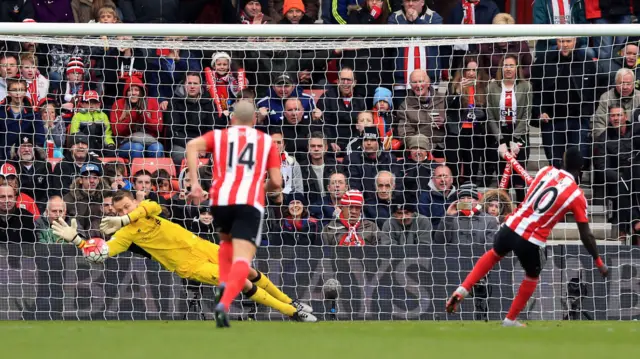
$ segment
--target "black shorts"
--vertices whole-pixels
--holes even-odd
[[[212,206],[212,213],[214,225],[219,228],[220,233],[230,235],[230,238],[247,240],[252,242],[258,246],[261,240],[263,218],[263,214],[255,207],[248,205],[233,205],[229,206]]]
[[[547,256],[546,249],[530,242],[526,240],[506,226],[502,226],[499,230],[495,237],[493,247],[495,252],[502,257],[513,251],[519,261],[527,276],[534,278],[538,278],[546,262]]]

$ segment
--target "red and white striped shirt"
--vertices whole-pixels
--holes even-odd
[[[506,219],[505,225],[525,239],[539,246],[544,247],[548,236],[558,221],[564,218],[565,214],[571,211],[577,223],[588,223],[587,202],[583,192],[580,188],[571,174],[563,170],[559,170],[551,166],[547,166],[539,171],[529,189],[525,199],[515,212]]]
[[[280,168],[281,163],[278,151],[270,136],[256,129],[245,126],[233,126],[226,129],[211,131],[204,135],[207,145],[207,151],[213,153],[214,162],[213,167],[213,180],[210,192],[210,197],[213,206],[250,205],[263,212],[265,201],[264,185],[267,170],[273,168]]]

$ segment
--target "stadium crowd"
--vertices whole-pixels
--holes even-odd
[[[445,46],[319,50],[291,50],[276,46],[270,51],[198,51],[181,49],[182,38],[166,38],[173,48],[150,49],[113,47],[106,36],[104,47],[6,42],[0,48],[0,149],[0,241],[60,243],[49,227],[53,220],[76,218],[85,237],[104,237],[99,230],[100,217],[115,214],[112,204],[113,191],[122,188],[135,191],[137,198],[159,201],[166,217],[210,240],[216,240],[210,210],[205,203],[191,203],[187,197],[190,187],[184,161],[186,142],[212,129],[226,127],[238,99],[256,101],[257,127],[271,135],[281,154],[284,191],[268,194],[263,245],[338,245],[490,243],[501,222],[525,196],[525,182],[515,174],[512,179],[514,198],[496,188],[506,165],[498,153],[511,152],[525,167],[530,153],[530,128],[540,128],[544,152],[551,165],[559,166],[567,146],[581,146],[595,191],[608,199],[613,213],[610,219],[622,237],[640,232],[640,203],[633,188],[640,188],[639,117],[638,40],[630,38],[564,38],[531,44],[523,41]],[[512,24],[516,21],[490,0],[461,0],[445,19],[421,0],[366,0],[359,4],[352,0],[240,0],[216,2],[203,0],[4,0],[0,2],[1,21],[44,22],[154,23],[199,22],[208,15],[209,21],[242,24],[385,24]],[[571,0],[570,12],[556,6],[563,0],[535,0],[533,7],[535,24],[631,22],[639,1]],[[206,188],[210,183],[212,157],[201,157],[200,178]]]

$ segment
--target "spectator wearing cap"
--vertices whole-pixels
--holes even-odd
[[[0,185],[0,243],[4,242],[31,243],[36,241],[34,233],[34,219],[32,214],[25,210],[16,206],[16,198],[14,189],[8,185]]]
[[[35,14],[31,0],[10,0],[8,1],[2,1],[0,4],[0,22],[22,22],[26,20],[32,20]]]
[[[39,115],[35,112],[26,94],[27,89],[25,80],[8,80],[8,95],[4,102],[0,104],[0,146],[3,150],[0,153],[0,160],[5,160],[10,158],[12,146],[20,143],[19,135],[35,135],[36,146],[42,148],[45,140],[45,129]]]
[[[140,79],[136,76],[129,78],[124,88],[124,96],[118,99],[113,105],[110,117],[113,132],[119,143],[119,156],[132,159],[146,157],[164,157],[164,147],[158,140],[163,128],[163,122],[157,99],[147,96],[146,88]]]
[[[283,18],[277,22],[280,24],[315,24],[315,19],[307,15],[305,5],[302,0],[284,0],[282,8],[282,12]],[[317,5],[320,2],[316,0],[314,1]]]
[[[428,184],[428,190],[421,191],[419,197],[419,213],[431,219],[433,228],[437,228],[442,219],[445,215],[450,203],[450,196],[456,193],[456,189],[451,171],[446,165],[440,165],[435,168],[432,173],[431,179]]]
[[[53,158],[63,158],[63,148],[65,145],[67,129],[67,125],[63,117],[62,113],[57,110],[54,101],[48,98],[40,102],[38,110],[46,132],[46,141],[53,141],[54,147]],[[47,152],[47,158],[49,155]]]
[[[392,126],[395,122],[393,114],[393,104],[391,91],[383,87],[379,87],[375,89],[373,101],[374,105],[372,111],[373,123],[378,129],[379,134],[383,139],[383,146],[384,150],[398,149],[401,145],[398,140],[393,138],[393,131]]]
[[[332,174],[341,170],[341,166],[338,166],[335,156],[331,155],[327,153],[328,148],[328,144],[322,132],[316,131],[311,134],[307,144],[308,150],[303,159],[299,162],[302,174],[304,190],[310,203],[321,203],[323,198],[326,194],[326,185],[329,179]]]
[[[321,220],[324,226],[335,219],[339,213],[339,206],[340,200],[345,192],[348,190],[348,182],[344,173],[340,172],[335,172],[328,177],[327,190],[325,196],[323,196],[321,200],[310,205],[309,210],[313,217]]]
[[[355,246],[374,245],[378,244],[379,236],[378,228],[375,222],[362,218],[362,208],[364,204],[363,194],[357,190],[348,190],[342,197],[340,201],[340,212],[337,218],[329,223],[324,229],[322,235],[323,244],[328,245],[351,246]]]
[[[295,158],[287,153],[285,141],[281,133],[274,133],[271,135],[273,143],[276,145],[282,160],[281,171],[283,178],[283,188],[282,192],[285,194],[294,193],[302,193],[304,189],[302,174],[299,164]]]
[[[72,119],[69,134],[74,135],[77,133],[81,133],[89,138],[89,150],[96,153],[102,154],[103,157],[115,157],[115,143],[109,119],[106,113],[102,111],[100,97],[97,91],[89,90],[82,93],[82,101],[77,112]]]
[[[181,11],[180,0],[124,0],[119,2],[119,5],[123,14],[123,21],[127,23],[164,23],[175,24],[181,22],[180,19]]]
[[[213,243],[219,243],[219,240],[217,236],[217,233],[214,227],[211,206],[207,205],[203,205],[199,207],[198,216],[192,220],[191,225],[191,231],[196,234],[199,238],[205,239]]]
[[[90,83],[85,82],[85,65],[82,58],[78,57],[72,57],[67,64],[65,72],[65,78],[67,80],[63,82],[61,90],[62,100],[61,98],[61,103],[73,103],[74,105],[78,102],[81,101],[83,92],[90,90]]]
[[[203,91],[202,80],[199,73],[191,72],[186,74],[184,83],[176,87],[175,93],[175,97],[171,99],[171,105],[169,111],[164,112],[164,120],[167,136],[171,145],[171,157],[176,165],[180,165],[185,157],[186,141],[199,137],[214,128],[224,128],[226,121],[222,122],[217,122],[214,116],[214,105],[207,91]]]
[[[273,19],[269,16],[263,12],[263,8],[262,3],[258,0],[240,0],[239,3],[238,15],[238,19],[237,23],[242,24],[268,24],[273,23]],[[282,15],[278,14],[278,22],[280,19]],[[268,14],[270,9],[264,9]],[[272,11],[271,14],[275,12]]]
[[[365,101],[358,93],[357,83],[354,72],[351,68],[343,67],[338,75],[338,84],[334,86],[330,86],[323,96],[319,99],[318,108],[322,111],[324,122],[324,131],[329,141],[332,152],[340,152],[345,150],[351,138],[354,137],[353,126],[359,113],[367,109]]]
[[[148,58],[148,70],[146,74],[147,85],[151,96],[157,96],[161,111],[166,111],[169,106],[171,99],[175,98],[174,91],[183,80],[186,73],[191,72],[199,73],[202,69],[201,60],[203,54],[199,54],[194,50],[180,50],[180,40],[173,37],[167,37],[164,42],[175,44],[173,48],[159,49]]]
[[[34,147],[34,135],[25,135],[20,137],[21,141],[15,152],[12,163],[18,173],[21,186],[21,191],[35,199],[40,210],[43,211],[48,198],[48,189],[49,185],[48,180],[50,172],[50,167],[42,153]]]
[[[67,212],[69,217],[77,219],[79,225],[88,230],[95,229],[91,227],[92,217],[101,216],[102,206],[103,200],[102,195],[104,190],[110,188],[102,176],[102,170],[100,165],[92,163],[87,163],[81,167],[77,177],[70,187],[70,191],[63,197],[64,201],[67,205]]]
[[[9,185],[14,189],[16,202],[17,207],[25,210],[33,215],[34,219],[38,219],[40,216],[40,212],[33,197],[21,191],[21,184],[15,167],[12,164],[6,163],[0,167],[0,185]]]
[[[35,15],[34,19],[39,22],[58,23],[70,23],[74,22],[73,13],[71,5],[71,0],[49,0],[47,1],[32,1]]]
[[[69,137],[70,145],[70,150],[65,150],[63,159],[56,165],[49,179],[50,186],[49,189],[49,196],[56,195],[62,196],[68,192],[71,185],[79,174],[81,167],[89,163],[99,164],[95,158],[88,154],[88,145],[89,141],[86,135],[78,134]]]
[[[395,196],[403,196],[402,192],[395,192],[396,177],[390,171],[380,171],[375,178],[376,191],[374,196],[365,196],[364,214],[365,218],[374,221],[380,229],[391,216],[392,211],[391,210],[392,198]]]
[[[66,71],[70,68],[67,66],[71,63],[74,71],[80,70],[75,68],[76,60],[82,62],[82,69],[90,67],[90,48],[85,46],[77,45],[72,45],[52,44],[48,46],[47,61],[38,61],[41,67],[47,64],[46,72],[49,78],[51,91],[55,91],[65,93],[66,87],[63,82],[66,77]],[[83,71],[81,75],[88,75]]]
[[[451,204],[448,209],[445,217],[438,226],[434,234],[433,240],[433,244],[491,244],[498,229],[499,224],[497,218],[484,212],[483,206],[479,203],[480,199],[480,195],[475,184],[470,183],[464,183],[457,192],[450,195],[448,199]]]
[[[96,14],[99,9],[103,7],[109,7],[113,9],[115,14],[116,4],[111,0],[71,0],[71,4],[74,20],[77,23],[88,23],[96,18]]]
[[[402,245],[431,244],[431,240],[432,224],[429,218],[419,214],[415,202],[415,197],[411,196],[405,200],[404,196],[395,196],[392,202],[391,209],[392,216],[386,221],[382,227],[382,231],[383,235],[380,244],[385,245]]]
[[[425,135],[420,134],[412,136],[406,138],[406,147],[408,154],[403,163],[404,175],[404,188],[406,191],[417,192],[417,193],[430,190],[429,184],[431,180],[433,163],[428,158],[429,140]]]
[[[346,158],[343,164],[348,172],[349,180],[351,189],[362,190],[367,196],[376,192],[375,179],[377,175],[380,171],[388,171],[394,174],[397,179],[401,178],[401,170],[395,158],[388,152],[381,150],[382,144],[376,127],[366,127],[363,139],[363,152],[352,152],[350,156]],[[397,190],[402,190],[401,185]]]
[[[19,75],[18,60],[17,56],[11,53],[2,53],[0,56],[0,98],[3,99],[7,97],[8,93],[7,88],[8,84],[8,80],[17,78]]]
[[[248,88],[248,82],[243,68],[237,62],[233,62],[228,52],[217,52],[212,55],[211,67],[213,76],[213,83],[206,83],[208,92],[212,99],[215,106],[215,112],[216,122],[223,126],[227,125],[231,108],[234,102],[238,97],[239,93]]]
[[[318,220],[310,216],[307,207],[307,202],[305,196],[301,193],[296,193],[285,197],[285,205],[287,206],[283,211],[283,216],[280,230],[273,233],[269,236],[269,245],[299,246],[322,245],[320,236],[321,230],[321,226]]]
[[[283,123],[284,119],[285,101],[290,98],[299,98],[305,113],[311,113],[315,108],[315,104],[312,97],[303,93],[301,88],[295,86],[296,82],[288,73],[275,75],[267,96],[259,100],[256,105],[258,109],[258,124],[264,126],[279,125]]]
[[[43,216],[35,220],[35,230],[37,241],[41,243],[65,243],[63,239],[54,234],[51,228],[52,223],[61,219],[68,224],[70,224],[71,217],[67,217],[67,212],[66,205],[62,198],[58,196],[53,196],[46,204],[46,209]],[[78,232],[87,235],[82,228],[78,225]]]

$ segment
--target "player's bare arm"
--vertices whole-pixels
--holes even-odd
[[[204,193],[199,181],[198,174],[198,161],[199,153],[207,150],[207,142],[203,135],[188,142],[186,148],[186,155],[188,170],[188,174],[191,180],[191,191],[188,196],[189,198],[198,200],[204,197]]]
[[[597,267],[603,277],[607,277],[608,273],[608,267],[604,263],[600,257],[598,251],[596,244],[596,240],[590,228],[589,223],[577,223],[581,241],[588,252],[592,256]]]
[[[268,170],[269,178],[266,183],[265,188],[267,193],[277,193],[282,191],[283,182],[280,168],[270,168]]]

